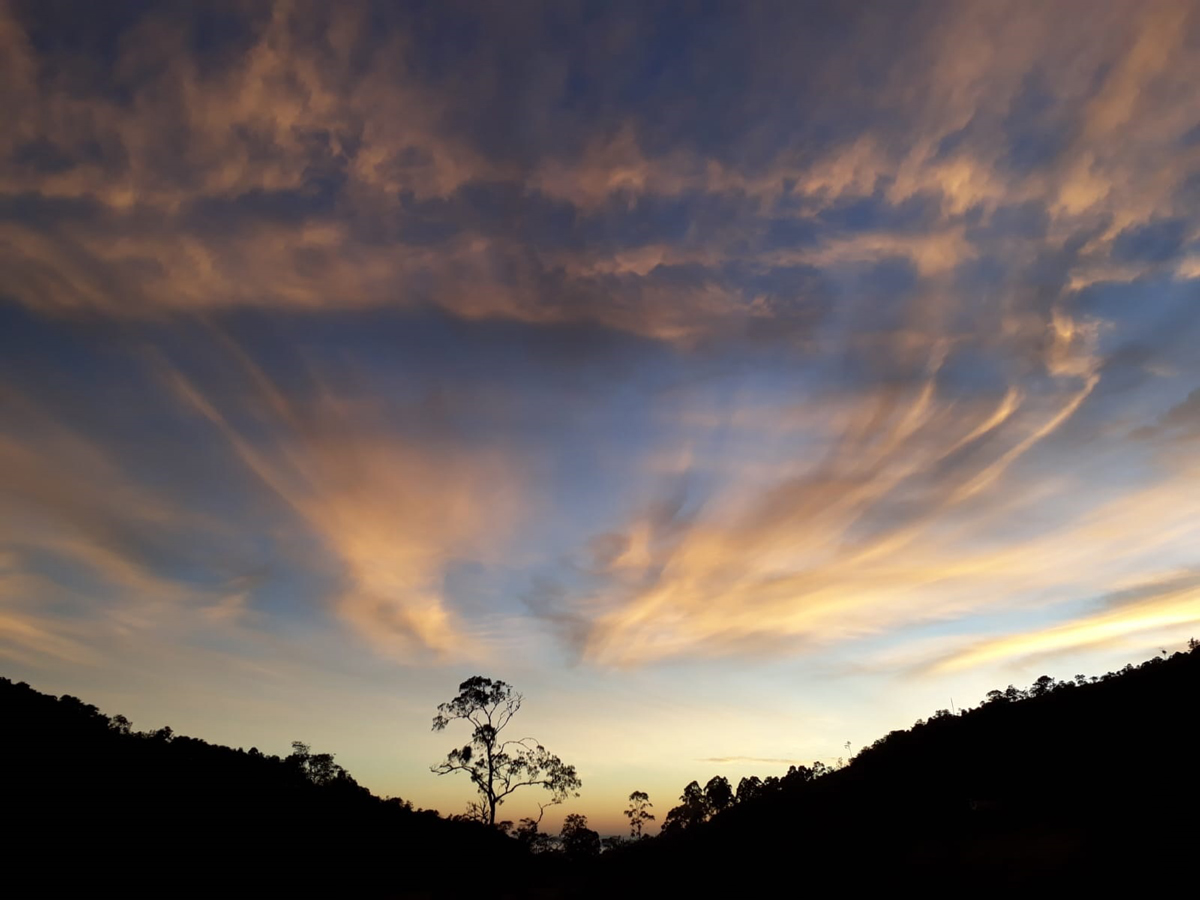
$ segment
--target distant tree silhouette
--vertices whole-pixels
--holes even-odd
[[[669,810],[661,832],[668,835],[685,831],[710,820],[727,809],[784,791],[789,791],[839,769],[816,760],[811,767],[791,765],[784,776],[769,776],[764,779],[752,776],[741,778],[735,793],[725,776],[715,776],[702,788],[694,781],[685,786],[680,805]]]
[[[685,788],[683,793],[680,797],[681,804],[673,808],[668,812],[663,824],[662,830],[663,834],[672,834],[687,830],[709,819],[709,808],[703,790],[696,781],[692,781]]]
[[[723,776],[714,776],[706,785],[704,791],[705,803],[710,817],[733,805],[734,801],[734,793],[728,780]]]
[[[779,781],[775,788],[792,789],[798,786],[812,781],[816,778],[831,771],[821,761],[815,761],[811,767],[791,765],[785,775]]]
[[[472,726],[470,743],[449,752],[445,761],[430,769],[439,775],[465,771],[480,795],[478,803],[472,805],[471,812],[489,825],[496,825],[496,810],[511,794],[523,787],[540,787],[552,793],[550,804],[560,803],[570,796],[577,796],[581,782],[573,765],[567,765],[532,738],[503,741],[501,734],[521,707],[524,698],[505,682],[477,676],[460,683],[458,696],[440,705],[432,726],[434,731],[441,731],[455,720],[464,720]]]
[[[744,803],[762,794],[763,792],[763,782],[756,776],[743,777],[739,782],[735,797],[737,803]]]
[[[1189,652],[1160,655],[1100,677],[1037,677],[1031,685],[991,691],[983,704],[936,712],[910,729],[890,732],[843,765],[793,765],[781,776],[741,778],[732,805],[718,812],[724,794],[721,779],[690,783],[663,821],[664,840],[642,842],[604,856],[588,877],[586,898],[607,898],[636,884],[638,892],[668,896],[759,896],[777,891],[781,864],[803,849],[806,885],[821,889],[883,894],[897,883],[917,884],[941,894],[969,889],[982,896],[1078,896],[1081,892],[1146,894],[1147,880],[1168,896],[1171,886],[1194,882],[1194,849],[1200,837],[1200,767],[1195,766],[1195,698],[1200,695],[1200,642],[1189,642]],[[720,867],[716,859],[755,859],[758,865]],[[1154,765],[1135,765],[1153,745]],[[1133,762],[1136,776],[1114,778]]]
[[[1028,694],[1032,697],[1038,697],[1052,692],[1056,686],[1056,681],[1050,676],[1044,675],[1039,677],[1031,687]]]
[[[552,834],[540,831],[540,814],[537,820],[530,817],[522,818],[513,832],[513,837],[532,854],[540,854],[550,852],[556,849],[556,841]]]
[[[105,715],[75,698],[48,696],[0,677],[0,715],[6,726],[0,745],[0,785],[0,839],[7,883],[22,884],[37,878],[54,884],[52,893],[75,896],[94,894],[97,873],[109,872],[136,847],[140,877],[121,882],[121,897],[161,896],[200,897],[259,894],[292,898],[342,896],[477,897],[468,885],[447,885],[442,876],[467,857],[480,868],[509,871],[517,882],[527,878],[531,859],[520,844],[476,823],[449,821],[398,798],[375,798],[327,753],[314,753],[306,743],[296,742],[283,756],[219,746],[163,728],[136,731],[127,718]]]
[[[486,804],[480,801],[469,801],[464,812],[450,817],[456,820],[480,823],[486,825],[490,825],[489,816],[489,812]]]
[[[601,850],[601,841],[598,833],[588,827],[588,821],[586,816],[581,814],[568,814],[565,819],[560,834],[560,839],[563,851],[568,857],[576,860],[598,856]]]
[[[60,893],[89,895],[97,879],[135,847],[144,882],[122,882],[122,896],[160,895],[165,884],[182,897],[254,892],[287,897],[368,896],[475,898],[480,894],[601,900],[623,892],[690,897],[766,895],[778,889],[781,869],[802,850],[806,887],[859,893],[891,891],[900,882],[937,894],[969,888],[983,896],[1149,894],[1145,884],[1189,883],[1200,833],[1200,767],[1195,766],[1195,698],[1200,695],[1200,646],[1154,659],[1096,678],[1038,679],[1027,689],[994,690],[983,704],[884,735],[843,768],[792,766],[781,776],[742,778],[730,805],[726,778],[690,783],[664,823],[665,840],[599,842],[584,816],[567,817],[562,834],[544,834],[532,817],[506,832],[471,821],[450,821],[399,800],[373,797],[333,760],[297,741],[285,757],[212,745],[165,728],[142,731],[71,696],[52,697],[0,678],[0,717],[7,729],[0,745],[1,797],[0,837],[10,882],[51,879]],[[480,679],[463,687],[513,700],[509,686]],[[475,875],[502,872],[515,890],[494,892]],[[473,803],[478,819],[494,822],[482,792]],[[1153,764],[1130,767],[1145,755],[1153,746]],[[506,724],[493,704],[493,726]],[[487,754],[470,744],[472,761]]]
[[[643,837],[643,830],[646,823],[655,820],[655,816],[648,811],[653,805],[650,801],[647,793],[636,790],[629,795],[630,807],[623,812],[630,822],[630,838],[637,841]]]
[[[347,777],[345,770],[334,762],[334,755],[329,753],[311,754],[309,745],[299,741],[292,742],[293,753],[286,758],[285,762],[297,768],[313,783],[319,785],[327,785],[339,779]]]

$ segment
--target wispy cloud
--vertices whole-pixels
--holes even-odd
[[[804,761],[798,759],[776,758],[749,756],[727,756],[723,757],[698,758],[697,762],[703,762],[719,764],[744,763],[751,763],[771,765],[804,765]]]
[[[341,570],[342,587],[334,602],[337,612],[373,646],[401,661],[417,661],[427,652],[439,657],[483,658],[487,653],[444,599],[443,588],[446,567],[456,558],[484,558],[499,551],[493,538],[514,525],[519,509],[519,468],[499,447],[466,447],[445,433],[436,409],[419,416],[420,432],[398,433],[396,425],[413,423],[381,397],[344,394],[323,381],[315,381],[307,398],[286,397],[245,354],[237,354],[243,373],[235,408],[226,412],[177,369],[166,368],[162,374],[185,404],[212,424],[227,440],[243,464],[298,517],[331,554]]]
[[[577,9],[459,10],[489,41],[452,41],[439,18],[377,4],[232,4],[226,21],[171,7],[62,24],[25,5],[0,10],[0,99],[14,124],[0,138],[0,257],[6,302],[47,329],[47,366],[0,370],[2,400],[18,413],[0,433],[6,507],[0,534],[32,577],[40,554],[133,599],[113,609],[188,608],[210,625],[274,626],[266,610],[281,569],[302,573],[332,616],[380,654],[405,661],[485,660],[516,631],[546,623],[591,664],[630,667],[689,657],[787,655],[999,610],[1065,604],[1102,593],[1102,578],[1156,577],[1179,566],[1195,520],[1194,466],[1178,448],[1195,433],[1195,280],[1200,60],[1192,50],[1200,21],[1187,4],[968,4],[837,10],[746,9],[714,25],[630,7],[593,22]],[[59,397],[48,369],[78,394],[128,384],[124,440]],[[1143,621],[1130,611],[1049,626],[1047,641],[1068,649]],[[92,382],[73,339],[93,349],[117,333],[141,362]],[[956,656],[961,667],[1022,653],[1016,638]],[[653,66],[664,29],[679,33],[677,61]],[[220,485],[220,508],[200,514],[205,485]],[[208,464],[179,460],[190,439]],[[49,653],[70,649],[28,632]]]
[[[1167,643],[1180,642],[1200,625],[1200,576],[1191,573],[1138,586],[1106,597],[1101,611],[1049,627],[979,641],[935,662],[928,671],[941,674],[970,667],[1025,658],[1046,658],[1114,644],[1122,644],[1141,651]]]
[[[1175,213],[1187,224],[1197,108],[1186,88],[1198,72],[1183,38],[1197,27],[1185,6],[1114,5],[1085,26],[1059,6],[999,19],[982,4],[964,4],[935,23],[919,17],[907,50],[850,10],[851,51],[888,54],[886,87],[878,92],[832,48],[772,63],[771,79],[793,84],[830,136],[814,144],[803,125],[714,147],[690,138],[696,127],[656,134],[682,85],[666,84],[641,108],[607,110],[587,121],[529,104],[562,100],[565,48],[546,72],[527,74],[529,139],[518,141],[493,121],[488,82],[506,83],[509,61],[484,49],[460,61],[480,74],[469,83],[439,70],[403,15],[386,31],[364,4],[344,4],[336,14],[305,4],[277,3],[266,16],[246,10],[211,60],[195,48],[199,20],[164,9],[134,20],[103,54],[49,50],[31,37],[41,23],[8,10],[1,31],[8,71],[5,101],[17,123],[0,146],[8,290],[38,309],[152,316],[171,310],[273,307],[312,309],[437,305],[469,318],[501,316],[537,323],[583,320],[683,343],[749,330],[766,317],[788,332],[809,329],[823,298],[768,286],[798,265],[827,273],[897,258],[911,261],[930,295],[951,289],[936,280],[996,252],[996,227],[1020,203],[1047,217],[1038,234],[1008,230],[1002,250],[1010,263],[1099,227],[1067,265],[1076,284],[1110,271],[1123,234]],[[596,41],[649,42],[657,25],[651,15],[616,24]],[[746,113],[736,99],[707,104],[715,127],[732,126]],[[822,95],[838,98],[844,121],[806,84],[813,65],[823,66]],[[1159,262],[1136,252],[1122,258],[1126,279]],[[1014,315],[1029,314],[1018,282],[1003,290]],[[607,60],[584,58],[602,86],[614,76]],[[521,43],[542,39],[540,16],[529,15]],[[672,278],[672,260],[692,260],[688,279]],[[747,16],[733,31],[767,27]],[[710,50],[721,61],[734,42]],[[811,315],[783,314],[799,304]]]

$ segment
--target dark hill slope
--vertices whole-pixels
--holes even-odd
[[[992,693],[990,702],[956,716],[944,715],[879,740],[844,768],[806,783],[796,783],[736,806],[683,833],[650,841],[599,860],[590,895],[602,896],[635,882],[648,894],[756,896],[786,891],[831,890],[853,895],[899,888],[939,893],[1076,895],[1080,890],[1144,892],[1193,878],[1200,859],[1200,757],[1197,716],[1200,693],[1200,649],[1148,662],[1093,682],[1054,684],[1043,678],[1028,692]]]
[[[464,859],[480,867],[522,873],[529,860],[517,843],[475,824],[441,819],[433,812],[415,812],[398,800],[384,801],[372,795],[324,754],[295,753],[285,758],[233,749],[162,731],[150,735],[133,732],[121,717],[110,718],[73,697],[56,698],[0,678],[0,769],[2,773],[0,843],[7,886],[24,885],[14,896],[130,895],[261,896],[467,896],[476,890],[463,876]]]
[[[1012,690],[958,716],[942,715],[877,741],[845,768],[806,782],[798,777],[680,833],[643,842],[593,859],[530,858],[517,842],[468,823],[447,820],[374,797],[324,755],[266,756],[166,734],[140,734],[71,697],[55,698],[0,679],[1,862],[15,896],[97,894],[202,896],[555,897],[750,897],[830,891],[853,896],[902,890],[937,895],[1139,895],[1193,879],[1200,843],[1200,773],[1195,735],[1200,679],[1200,650],[1148,662],[1093,683],[1056,685],[1041,681],[1028,693]]]

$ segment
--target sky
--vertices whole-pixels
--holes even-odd
[[[511,682],[526,700],[514,725],[578,768],[583,794],[546,814],[551,829],[572,811],[615,833],[629,792],[648,791],[660,819],[690,779],[780,774],[792,763],[833,762],[937,709],[974,705],[992,688],[1119,669],[1200,634],[1200,3],[1170,2],[546,3],[2,2],[0,13],[0,495],[0,674],[157,727],[281,755],[295,739],[331,753],[371,790],[456,814],[473,798],[468,783],[428,771],[466,732],[431,733],[434,709],[475,673]],[[512,820],[537,812],[529,789],[501,809]]]

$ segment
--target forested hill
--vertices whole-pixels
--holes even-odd
[[[880,739],[841,769],[814,778],[804,769],[688,828],[612,855],[590,894],[601,897],[634,878],[651,894],[659,890],[758,896],[779,880],[796,891],[829,890],[855,897],[864,891],[903,888],[950,893],[988,894],[1099,891],[1099,897],[1118,889],[1135,893],[1196,880],[1200,831],[1200,704],[1200,646],[1190,652],[1158,657],[1104,677],[1058,682],[1043,676],[1028,690],[993,691],[981,706],[954,714],[943,711],[931,719]]]
[[[442,819],[434,812],[413,811],[408,803],[374,797],[327,755],[297,744],[286,758],[230,748],[172,734],[169,728],[139,734],[122,716],[109,717],[72,696],[54,697],[0,678],[0,719],[5,725],[0,747],[3,808],[0,842],[7,887],[24,886],[9,896],[69,896],[113,893],[117,896],[430,896],[469,896],[476,892],[463,877],[463,862],[522,875],[528,857],[515,842],[478,824]]]
[[[1194,878],[1200,827],[1200,770],[1195,733],[1200,682],[1200,648],[1103,677],[1060,683],[1042,677],[1029,690],[994,691],[981,706],[953,714],[943,711],[907,730],[890,733],[837,771],[796,769],[781,779],[745,779],[734,793],[723,779],[685,789],[685,803],[666,814],[664,835],[618,846],[598,857],[561,851],[530,854],[530,845],[470,822],[450,820],[372,795],[326,755],[297,744],[285,758],[223,747],[162,731],[138,733],[120,716],[110,718],[73,697],[56,698],[0,678],[3,825],[0,837],[7,884],[25,886],[13,896],[117,892],[125,896],[173,896],[582,897],[750,897],[829,890],[851,896],[900,889],[936,894],[1142,894]]]

